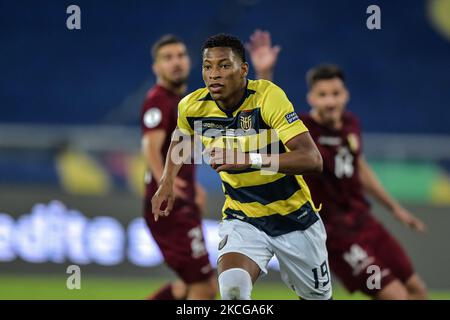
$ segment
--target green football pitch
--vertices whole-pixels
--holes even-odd
[[[0,299],[39,299],[43,300],[50,299],[84,299],[89,300],[100,299],[104,300],[123,299],[134,299],[138,300],[143,299],[167,281],[167,279],[136,278],[130,277],[125,278],[121,277],[94,277],[90,276],[82,277],[81,282],[81,288],[72,290],[66,288],[66,277],[50,276],[24,275],[22,276],[0,275]],[[252,299],[289,300],[298,298],[282,283],[278,282],[261,281],[255,284],[252,296]],[[342,288],[335,286],[333,298],[338,300],[347,299],[345,300],[367,299],[363,294],[348,294]],[[450,299],[450,291],[433,291],[429,294],[432,299]]]

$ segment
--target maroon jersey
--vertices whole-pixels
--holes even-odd
[[[166,133],[166,137],[161,150],[164,161],[170,144],[172,133],[176,127],[177,123],[177,106],[182,97],[159,85],[156,85],[149,90],[141,111],[141,127],[143,135],[152,130],[163,129]],[[175,199],[174,209],[187,205],[195,207],[195,188],[193,187],[195,182],[195,166],[190,165],[183,165],[178,175],[178,177],[186,181],[188,185],[184,190],[188,197],[186,200]],[[146,198],[151,198],[157,190],[158,182],[152,179],[150,172],[147,172],[145,180],[146,184]]]
[[[354,231],[356,232],[369,216],[370,207],[363,193],[357,162],[362,150],[360,123],[355,116],[349,112],[345,112],[343,116],[343,126],[341,130],[333,130],[318,123],[308,114],[300,115],[301,119],[308,128],[323,158],[323,173],[319,175],[305,175],[304,177],[310,189],[314,203],[322,203],[321,216],[324,221],[329,236],[344,234]]]
[[[144,201],[144,217],[154,239],[159,247],[167,265],[174,270],[183,281],[188,284],[205,281],[213,275],[213,270],[210,264],[203,235],[201,215],[199,209],[195,203],[195,170],[194,165],[183,165],[178,176],[187,182],[187,186],[184,190],[188,197],[186,200],[175,199],[174,207],[170,215],[155,222],[153,217],[150,199],[155,193],[159,182],[152,178],[149,171],[146,175],[146,197]],[[142,133],[144,134],[152,130],[161,129],[166,132],[166,137],[161,150],[161,154],[165,160],[170,143],[172,133],[176,127],[177,121],[177,107],[181,97],[157,84],[148,93],[141,114]]]
[[[304,177],[310,189],[314,202],[322,204],[321,215],[327,231],[327,247],[331,269],[349,291],[359,290],[375,298],[380,290],[396,278],[405,284],[414,272],[412,265],[407,255],[398,243],[370,213],[370,206],[364,196],[357,163],[358,159],[362,152],[361,130],[358,119],[348,111],[343,114],[343,126],[341,130],[334,130],[321,125],[314,120],[309,114],[304,114],[300,117],[309,130],[323,158],[323,172],[319,175],[305,175]],[[367,268],[373,265],[379,266],[381,273],[381,284],[379,288],[370,289],[367,285],[368,278],[372,274]]]

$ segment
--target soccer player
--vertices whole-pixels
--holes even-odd
[[[310,70],[307,75],[308,93],[307,98],[312,110],[309,114],[302,114],[301,118],[308,128],[322,155],[324,165],[322,175],[305,177],[316,203],[322,203],[321,214],[326,227],[328,237],[327,244],[332,272],[337,275],[349,291],[361,291],[376,299],[427,299],[427,291],[423,282],[414,270],[407,255],[398,243],[370,213],[370,206],[365,197],[366,193],[371,195],[391,212],[400,222],[419,232],[424,232],[425,225],[404,208],[385,191],[362,154],[361,128],[357,117],[345,109],[349,99],[349,93],[345,85],[344,75],[338,66],[331,65],[322,65]],[[257,30],[252,36],[249,45],[252,61],[259,61],[261,71],[256,76],[271,80],[279,49],[272,47],[269,32]],[[372,266],[379,267],[379,286],[372,282],[374,271]]]
[[[425,232],[425,225],[404,208],[388,194],[365,159],[362,152],[361,126],[356,116],[345,109],[349,99],[349,93],[345,85],[345,78],[341,69],[334,65],[320,65],[310,70],[307,74],[308,93],[307,100],[311,107],[311,113],[300,116],[308,127],[324,159],[324,170],[322,176],[318,177],[311,176],[306,178],[315,199],[323,204],[322,213],[328,236],[328,247],[331,268],[350,292],[359,290],[376,299],[427,299],[427,292],[423,282],[413,268],[410,260],[398,242],[373,216],[365,194],[370,195],[393,214],[400,222],[418,232]],[[373,281],[375,272],[379,272],[379,281],[378,285]]]
[[[186,92],[188,75],[190,70],[190,61],[185,44],[173,35],[165,35],[152,46],[153,71],[157,78],[157,84],[149,90],[141,111],[142,143],[142,150],[148,169],[145,179],[146,187],[144,202],[144,216],[147,224],[153,236],[161,251],[166,263],[178,276],[179,280],[166,285],[149,298],[157,300],[188,299],[212,299],[216,296],[217,286],[215,273],[211,267],[205,245],[201,224],[201,211],[205,209],[206,197],[205,192],[201,186],[195,182],[195,165],[185,165],[174,179],[173,190],[176,198],[171,216],[157,223],[154,221],[151,209],[151,200],[163,175],[164,161],[177,120],[177,105]]]
[[[173,187],[178,172],[191,153],[188,148],[192,137],[200,137],[206,148],[205,153],[210,156],[210,165],[220,174],[226,199],[223,209],[223,219],[219,232],[220,237],[218,265],[218,282],[222,299],[250,299],[253,284],[261,274],[267,273],[267,264],[273,255],[277,256],[283,281],[303,299],[330,299],[332,293],[326,246],[326,233],[302,174],[320,173],[322,169],[322,160],[319,152],[303,123],[298,117],[283,90],[269,81],[261,80],[247,80],[248,68],[244,47],[239,39],[230,35],[220,34],[207,39],[202,48],[202,74],[206,87],[197,90],[183,98],[179,103],[178,130],[182,134],[181,138],[174,138],[169,148],[163,175],[158,190],[152,200],[152,207],[155,220],[163,222],[173,210],[175,197]],[[264,136],[267,131],[276,133],[279,140],[268,139]]]

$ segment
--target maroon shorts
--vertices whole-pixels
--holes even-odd
[[[330,267],[332,271],[341,281],[350,292],[361,291],[373,297],[389,283],[394,280],[397,279],[404,283],[413,275],[414,271],[411,263],[405,252],[399,244],[377,220],[370,217],[361,227],[358,231],[350,234],[338,236],[328,235],[327,245]]]
[[[201,217],[197,209],[190,206],[177,205],[168,217],[160,217],[156,223],[154,217],[151,211],[151,200],[147,199],[144,205],[145,210],[144,217],[154,239],[159,247],[167,265],[176,272],[183,281],[188,284],[204,281],[208,279],[212,276],[213,272],[206,249],[201,222]]]

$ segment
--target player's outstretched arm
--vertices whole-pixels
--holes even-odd
[[[392,197],[389,194],[384,188],[374,172],[363,156],[359,156],[358,161],[358,165],[361,182],[365,191],[372,196],[381,204],[387,208],[395,217],[407,226],[418,232],[425,232],[426,228],[425,224],[421,220],[417,218],[404,208]]]
[[[268,80],[272,81],[274,68],[277,61],[278,55],[281,50],[281,47],[277,45],[272,47],[271,34],[267,31],[262,31],[258,29],[250,36],[249,42],[244,45],[248,51],[250,55],[250,59],[255,70],[256,76],[257,79],[261,79]]]
[[[173,207],[173,204],[175,199],[174,186],[178,173],[182,166],[190,156],[191,152],[191,137],[180,135],[180,131],[176,129],[173,134],[173,137],[167,153],[164,169],[159,185],[158,189],[151,201],[152,203],[152,211],[156,222],[160,216],[168,216]],[[167,204],[164,210],[162,208],[163,203]]]

